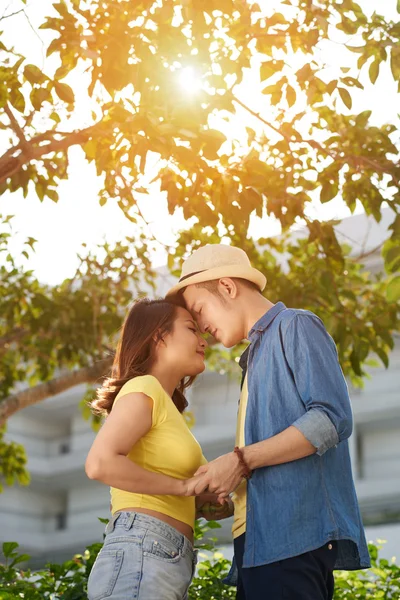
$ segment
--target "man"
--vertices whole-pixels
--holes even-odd
[[[195,251],[184,263],[180,280],[166,296],[184,303],[195,318],[202,332],[207,332],[226,347],[232,347],[246,338],[251,342],[239,361],[243,371],[235,450],[201,467],[196,478],[190,481],[189,493],[198,494],[207,489],[224,497],[234,491],[235,511],[233,528],[235,561],[238,571],[238,600],[331,600],[333,596],[333,569],[366,569],[370,562],[353,481],[347,440],[352,430],[352,415],[346,383],[339,364],[335,345],[320,319],[309,311],[287,308],[280,302],[275,305],[261,294],[267,284],[264,275],[252,267],[246,254],[241,249],[223,245],[208,245]]]

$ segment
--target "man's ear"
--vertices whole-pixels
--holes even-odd
[[[223,298],[229,298],[233,299],[237,297],[238,291],[238,287],[236,283],[233,279],[228,277],[224,277],[219,280],[218,284],[219,290]]]

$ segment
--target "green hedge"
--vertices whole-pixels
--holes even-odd
[[[3,545],[4,564],[0,564],[0,600],[22,599],[33,600],[87,600],[86,586],[89,573],[102,544],[97,542],[88,547],[82,555],[77,555],[62,564],[48,563],[44,569],[39,571],[21,570],[20,565],[28,560],[30,556],[18,553],[18,543],[6,541]],[[400,566],[378,557],[378,546],[370,544],[369,548],[373,567],[366,571],[336,573],[336,583],[335,600],[374,600],[378,599],[395,600],[400,599]],[[226,560],[216,549],[215,544],[216,540],[212,538],[205,542],[204,535],[207,531],[220,527],[217,523],[211,522],[207,524],[196,523],[196,545],[200,550],[200,562],[197,574],[189,591],[189,600],[227,600],[235,598],[235,588],[224,586],[220,580],[226,575],[230,567],[230,561]],[[201,550],[213,551],[213,559],[201,558]]]

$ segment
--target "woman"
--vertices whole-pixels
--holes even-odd
[[[94,411],[108,415],[89,452],[85,465],[87,476],[111,486],[112,517],[106,529],[104,545],[95,562],[88,581],[88,600],[110,598],[117,600],[184,600],[195,570],[196,554],[193,548],[193,531],[196,512],[196,499],[188,495],[187,482],[205,461],[200,447],[188,428],[182,414],[187,405],[184,391],[205,368],[204,359],[206,344],[188,311],[163,300],[139,300],[131,309],[124,324],[112,371],[112,378],[106,381],[92,404]],[[198,508],[210,498],[204,497],[197,504]],[[222,516],[228,516],[231,506]]]

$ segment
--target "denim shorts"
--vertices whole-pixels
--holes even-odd
[[[122,511],[114,515],[106,527],[104,544],[94,564],[88,580],[88,600],[97,600],[109,599],[116,600],[186,600],[188,589],[194,576],[197,560],[197,552],[187,538],[172,527],[156,518],[139,513]]]

